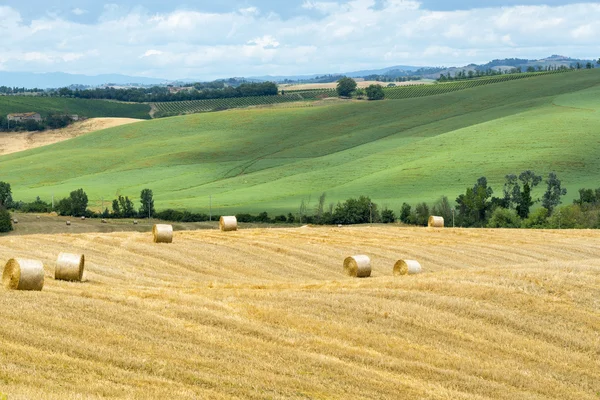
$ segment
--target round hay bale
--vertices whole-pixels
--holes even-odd
[[[18,219],[17,218],[13,218],[13,223],[18,224]]]
[[[85,220],[87,218],[85,216],[81,216],[81,220]]]
[[[55,280],[76,281],[82,281],[85,259],[84,255],[80,255],[67,253],[60,253],[56,261],[55,276]]]
[[[428,227],[439,228],[444,228],[444,219],[443,217],[435,216],[430,216],[428,222]]]
[[[172,243],[173,237],[173,230],[172,225],[160,224],[155,224],[153,228],[153,233],[154,243]]]
[[[36,215],[36,219],[38,219],[38,220],[42,218],[38,215],[37,217]]]
[[[394,267],[393,272],[395,276],[409,275],[418,274],[422,272],[422,268],[419,262],[414,260],[400,260],[395,263]]]
[[[107,220],[106,219],[102,219],[101,222],[101,223],[106,224],[107,222]]]
[[[44,284],[44,271],[43,262],[36,260],[22,259],[18,258],[14,258],[9,260],[5,266],[2,278],[3,285],[9,289],[16,290],[24,290],[41,291]]]
[[[136,221],[135,219],[133,222],[134,225],[137,225],[138,223],[137,219]]]
[[[220,230],[224,232],[235,231],[237,231],[237,218],[234,216],[221,216],[219,222]]]
[[[356,277],[361,278],[366,277],[370,277],[371,273],[371,262],[369,257],[365,255],[359,255],[355,256],[349,257],[344,260],[344,269],[347,274],[352,277]]]
[[[70,220],[67,220],[66,223],[67,226],[70,226],[71,224]]]

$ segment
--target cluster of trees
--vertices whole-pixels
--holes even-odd
[[[278,95],[278,88],[276,84],[272,82],[252,83],[245,83],[235,87],[231,86],[227,86],[222,82],[212,84],[197,84],[187,90],[172,93],[168,87],[156,86],[148,88],[133,88],[119,89],[111,87],[81,90],[66,88],[62,88],[56,91],[51,95],[55,96],[89,99],[102,99],[133,102],[159,102],[182,101],[227,98]]]
[[[360,99],[366,96],[370,100],[381,100],[385,98],[385,93],[381,85],[371,85],[365,89],[359,88],[355,80],[351,78],[345,77],[338,80],[336,89],[338,96],[343,97],[351,97],[354,95]]]
[[[546,189],[541,199],[533,199],[532,190],[542,182],[543,178],[531,170],[527,170],[518,175],[512,174],[506,175],[502,196],[492,198],[494,191],[488,184],[486,177],[479,178],[473,187],[467,188],[465,193],[460,195],[456,198],[456,206],[452,207],[447,197],[443,197],[430,208],[426,203],[417,204],[414,208],[407,204],[403,204],[400,216],[401,221],[408,224],[427,225],[427,219],[429,215],[438,215],[444,217],[447,222],[453,221],[454,226],[471,227],[540,227],[555,215],[557,207],[561,204],[561,199],[567,192],[554,172],[550,173],[545,181]],[[531,209],[536,203],[541,203],[541,207],[532,214]]]
[[[73,122],[69,115],[55,114],[50,114],[41,120],[43,121],[27,120],[18,122],[14,121],[9,121],[6,116],[0,114],[0,132],[32,131],[42,131],[48,129],[57,129],[66,127]]]
[[[0,86],[0,95],[12,95],[17,94],[34,93],[43,92],[43,90],[42,89],[34,88],[30,89],[23,87],[16,87]]]

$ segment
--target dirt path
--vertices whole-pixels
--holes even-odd
[[[125,118],[92,118],[83,121],[77,122],[63,129],[38,132],[20,132],[0,133],[0,155],[4,155],[18,152],[52,144],[73,138],[88,133],[100,130],[137,122],[144,121],[139,119]]]

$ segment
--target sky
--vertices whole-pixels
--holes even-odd
[[[169,79],[189,79],[208,80],[237,76],[292,75],[346,72],[400,65],[423,66],[458,66],[511,57],[536,59],[558,54],[576,58],[597,59],[600,55],[600,2],[579,2],[560,0],[463,0],[457,1],[417,0],[238,0],[202,1],[126,0],[115,2],[96,0],[0,0],[0,71],[80,73],[90,75],[113,73]]]

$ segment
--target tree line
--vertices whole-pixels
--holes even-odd
[[[142,103],[147,102],[161,102],[184,101],[229,98],[259,96],[273,96],[278,95],[278,88],[276,84],[272,82],[263,82],[261,83],[244,83],[236,87],[230,86],[226,86],[222,83],[213,85],[196,85],[177,92],[171,92],[170,88],[166,87],[156,86],[148,88],[125,88],[121,89],[111,87],[80,90],[78,89],[62,88],[48,94],[54,97],[63,97],[89,99],[118,100],[118,101]]]
[[[570,204],[561,206],[561,199],[567,193],[556,173],[552,172],[544,179],[533,171],[527,170],[517,174],[506,175],[501,194],[495,198],[493,188],[489,185],[486,177],[481,177],[456,198],[454,204],[444,195],[432,205],[422,202],[412,206],[404,202],[398,215],[386,206],[382,208],[367,196],[362,196],[335,203],[326,203],[327,195],[323,192],[312,209],[309,201],[302,200],[298,209],[291,213],[271,216],[265,211],[255,215],[244,213],[236,215],[239,222],[280,223],[334,225],[347,225],[371,223],[392,223],[399,221],[407,225],[426,226],[430,215],[444,216],[447,226],[465,227],[559,229],[585,228],[600,229],[600,188],[592,189],[583,188],[579,190],[579,197]],[[92,218],[153,218],[176,222],[200,222],[219,219],[219,215],[210,215],[170,209],[156,211],[154,206],[153,191],[148,188],[141,191],[138,204],[127,196],[119,196],[113,200],[111,210],[107,208],[101,212],[94,212],[88,209],[88,197],[83,189],[74,190],[68,197],[61,199],[53,209],[51,204],[38,198],[33,202],[13,201],[10,184],[0,181],[0,233],[13,229],[7,209],[39,213],[55,211],[60,215],[71,216],[84,216]],[[532,193],[543,182],[546,189],[540,198],[536,198]],[[538,202],[541,206],[531,210]]]
[[[9,121],[6,115],[0,115],[0,132],[34,131],[42,131],[48,129],[58,129],[66,127],[73,122],[72,118],[68,115],[53,113],[48,115],[40,121],[32,120],[18,121]]]

